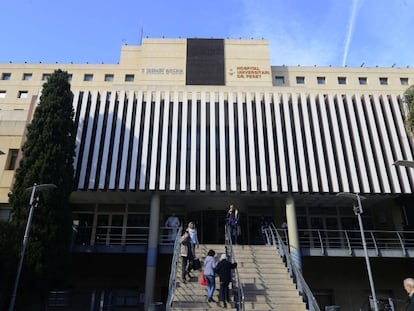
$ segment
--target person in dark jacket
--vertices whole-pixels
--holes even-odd
[[[218,274],[220,283],[220,290],[219,295],[220,301],[224,302],[223,303],[223,307],[227,309],[227,305],[226,302],[229,301],[229,289],[228,287],[231,280],[231,270],[236,268],[237,267],[237,263],[232,263],[227,260],[227,258],[226,254],[222,254],[220,258],[220,262],[216,265],[215,272]]]
[[[191,278],[190,271],[191,271],[192,263],[193,259],[194,259],[192,251],[192,246],[191,239],[189,234],[186,230],[180,239],[181,246],[180,247],[180,253],[182,260],[182,280],[185,284],[186,282],[186,275],[188,275],[190,279]]]
[[[407,305],[406,310],[409,311],[414,311],[414,279],[412,278],[406,278],[403,283],[404,288],[409,296],[408,304]]]

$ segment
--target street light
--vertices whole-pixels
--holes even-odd
[[[414,161],[408,160],[398,160],[394,162],[393,165],[398,166],[402,166],[407,167],[414,168]]]
[[[33,216],[34,208],[36,204],[35,199],[35,194],[37,190],[41,191],[42,190],[53,188],[57,188],[57,186],[53,184],[43,184],[37,185],[36,183],[31,187],[30,187],[25,190],[31,190],[31,195],[29,203],[30,209],[26,226],[22,247],[16,278],[10,304],[9,307],[9,311],[13,311],[14,309],[17,292],[19,281],[20,276],[27,244],[31,224]]]
[[[357,205],[354,205],[353,210],[358,219],[360,231],[364,252],[366,264],[369,280],[372,298],[374,303],[374,310],[376,311],[380,310],[378,308],[373,279],[371,269],[370,262],[368,254],[366,242],[361,215],[363,212],[361,201],[367,198],[361,196],[357,193],[339,192],[337,196],[349,198],[357,201]]]

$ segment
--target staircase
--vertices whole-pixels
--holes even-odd
[[[245,300],[245,310],[258,310],[262,311],[269,310],[292,311],[306,311],[306,307],[298,293],[295,285],[289,275],[285,266],[274,247],[261,245],[237,245],[233,247],[234,256],[238,264],[238,270],[240,281],[243,285]]]
[[[263,311],[267,310],[294,311],[305,311],[306,307],[298,293],[295,286],[288,274],[285,266],[279,256],[274,247],[257,245],[235,245],[233,248],[235,258],[238,264],[238,269],[240,280],[243,285],[245,297],[245,310],[256,310]],[[207,286],[201,286],[199,281],[200,271],[192,271],[192,278],[184,284],[181,278],[181,257],[177,269],[177,278],[175,295],[171,310],[177,311],[202,310],[224,310],[218,302],[219,284],[218,276],[216,279],[216,291],[213,297],[217,302],[207,303]],[[209,249],[215,250],[217,259],[225,250],[224,245],[201,245],[196,251],[196,257],[203,261]],[[234,308],[234,303],[227,303],[227,308],[230,309]]]
[[[171,310],[178,311],[187,311],[194,310],[198,311],[205,310],[223,310],[218,303],[219,285],[219,280],[216,276],[216,291],[213,298],[218,302],[207,303],[207,287],[200,285],[200,271],[191,271],[192,278],[184,283],[181,278],[181,258],[180,258],[177,266],[176,287],[176,291]],[[224,245],[207,245],[203,244],[196,248],[196,257],[200,259],[203,263],[206,255],[209,250],[212,249],[216,252],[216,258],[220,258],[220,255],[226,251]],[[228,308],[230,308],[230,304],[228,304]]]

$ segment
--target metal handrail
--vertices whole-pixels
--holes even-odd
[[[174,244],[173,258],[172,259],[170,276],[169,281],[169,287],[168,296],[166,302],[166,311],[170,311],[175,294],[176,284],[177,267],[179,258],[180,250],[180,240],[182,231],[182,227],[179,227],[177,235]]]
[[[235,291],[234,298],[235,296],[235,301],[236,309],[239,310],[244,311],[245,309],[245,296],[243,286],[243,284],[241,283],[237,267],[234,270],[233,280],[232,283],[233,291]],[[231,235],[227,225],[225,225],[225,241],[226,255],[231,258],[231,262],[236,262],[235,257],[233,250],[232,245]],[[236,288],[233,287],[236,282]]]
[[[325,252],[328,249],[348,249],[350,254],[356,249],[362,249],[363,247],[359,230],[331,230],[309,229],[298,229],[299,241],[301,248],[313,248],[320,249]],[[400,250],[404,256],[407,255],[407,249],[414,249],[414,231],[398,231],[376,230],[365,230],[366,238],[367,248],[375,252],[375,254],[379,255],[381,250]],[[278,229],[279,233],[282,229]]]
[[[278,232],[272,223],[269,227],[269,234],[271,237],[271,244],[275,246],[279,251],[280,256],[285,259],[289,274],[293,280],[296,284],[299,293],[307,304],[310,311],[320,311],[319,306],[312,292],[306,282],[300,270],[296,265],[293,260],[291,256],[288,248],[283,242]]]

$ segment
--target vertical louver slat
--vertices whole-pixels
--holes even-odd
[[[110,140],[112,132],[113,123],[115,106],[116,96],[116,91],[113,91],[111,94],[108,112],[107,117],[105,136],[103,143],[103,147],[102,160],[101,164],[100,173],[99,184],[98,189],[105,189],[106,174],[108,163],[109,153],[111,152],[110,147]]]
[[[396,168],[393,164],[394,160],[392,153],[390,139],[387,132],[384,116],[381,108],[381,104],[378,95],[374,94],[373,96],[374,102],[374,107],[376,114],[381,138],[384,142],[383,146],[384,150],[383,150],[385,162],[386,167],[390,174],[391,174],[390,179],[393,189],[394,193],[401,193],[401,189],[400,185],[398,181],[398,177]]]
[[[358,167],[359,169],[358,173],[361,183],[360,188],[362,193],[369,193],[370,191],[368,176],[364,159],[362,148],[361,140],[359,134],[358,127],[353,106],[353,102],[350,95],[346,95],[347,108],[349,112],[349,126],[351,131],[354,144],[354,154],[356,155],[356,159],[358,163]]]
[[[197,105],[197,96],[196,92],[192,92],[191,109],[191,151],[190,156],[191,154],[190,163],[190,190],[194,191],[197,190],[196,179],[197,181],[197,170],[196,172],[197,164]]]
[[[89,112],[86,134],[85,141],[83,142],[84,146],[83,156],[81,161],[81,169],[80,173],[79,178],[78,188],[83,189],[85,188],[85,180],[88,168],[87,166],[88,162],[90,148],[91,148],[92,144],[91,140],[93,127],[96,108],[98,97],[98,91],[94,90],[92,94],[91,106]]]
[[[206,191],[206,146],[207,142],[206,138],[207,122],[206,117],[207,119],[206,108],[206,95],[205,91],[201,92],[200,116],[200,190],[202,191]]]
[[[167,158],[168,137],[169,121],[170,99],[170,95],[169,91],[165,91],[164,100],[163,124],[162,131],[161,155],[160,164],[160,168],[159,189],[161,190],[165,190],[166,188],[166,180]]]
[[[317,166],[315,161],[314,142],[312,138],[311,117],[308,111],[308,105],[306,96],[302,93],[300,94],[301,102],[301,106],[303,118],[303,130],[305,134],[307,156],[309,165],[309,171],[311,184],[311,188],[314,193],[319,191],[318,179],[317,174]]]
[[[73,115],[74,119],[75,119],[78,107],[79,98],[80,92],[79,90],[75,90],[74,92],[73,90],[74,97],[73,95],[72,105],[74,113]],[[38,100],[40,101],[40,99],[42,91],[40,89],[38,96]]]
[[[210,92],[210,138],[210,190],[212,191],[216,191],[216,133],[215,110],[215,96],[214,92]]]
[[[187,137],[188,115],[188,97],[187,92],[183,93],[182,111],[182,115],[181,122],[182,120],[181,129],[181,154],[179,172],[180,170],[180,190],[186,190],[186,182],[187,160]]]
[[[254,128],[253,121],[252,102],[251,93],[247,91],[246,96],[246,111],[248,138],[249,156],[250,178],[250,187],[251,191],[257,191],[257,183],[256,162],[255,153],[256,147],[254,139]]]
[[[112,162],[110,168],[110,172],[109,189],[115,189],[115,183],[117,174],[116,169],[117,171],[118,158],[120,145],[122,124],[124,108],[125,95],[125,91],[121,91],[120,94],[118,108],[117,112],[117,116],[115,120],[115,127],[114,144],[112,150]]]
[[[382,96],[384,114],[386,125],[389,130],[390,140],[390,145],[396,158],[392,158],[392,164],[398,159],[403,159],[403,155],[397,132],[396,130],[397,126],[398,126],[394,120],[392,112],[390,107],[390,103],[387,96]],[[401,183],[402,192],[406,193],[410,193],[410,186],[409,182],[408,177],[405,170],[400,170],[402,169],[398,167],[394,167],[400,171],[401,180],[402,184]]]
[[[134,101],[134,91],[130,90],[128,95],[126,115],[126,120],[124,137],[122,151],[122,155],[120,173],[119,186],[118,184],[119,189],[125,190],[126,184],[126,177],[128,154],[130,139],[132,134],[132,120]]]
[[[328,107],[331,118],[331,123],[333,132],[332,137],[336,151],[336,165],[339,169],[340,175],[340,180],[343,188],[339,191],[345,192],[349,192],[350,190],[349,186],[349,182],[346,169],[346,163],[344,155],[343,144],[340,134],[341,130],[339,126],[338,114],[335,108],[335,102],[332,95],[328,95]]]
[[[275,158],[275,154],[274,141],[272,119],[270,93],[265,93],[264,103],[265,111],[265,118],[267,134],[268,149],[269,167],[270,176],[271,190],[272,192],[276,192],[278,190],[277,181],[276,163]]]
[[[226,179],[227,181],[226,174],[226,151],[225,128],[225,112],[224,99],[224,95],[223,91],[219,91],[219,129],[220,151],[220,155],[219,157],[220,161],[219,166],[220,164],[220,190],[222,191],[226,191]]]
[[[89,95],[89,91],[85,91],[83,94],[83,98],[82,98],[80,114],[78,124],[76,136],[75,156],[74,163],[74,167],[78,167],[78,161],[80,149],[82,142],[82,138],[84,127],[86,115],[87,103]]]
[[[348,171],[350,178],[350,188],[352,192],[360,192],[359,182],[358,182],[356,166],[355,165],[356,160],[354,159],[353,150],[350,138],[352,134],[349,130],[348,126],[348,122],[345,111],[344,103],[341,95],[337,96],[337,106],[341,123],[345,150],[348,162],[347,163],[348,167]]]
[[[300,118],[299,109],[299,105],[298,101],[297,96],[292,96],[292,101],[293,119],[295,131],[296,139],[296,144],[299,163],[299,171],[302,189],[300,190],[303,192],[309,192],[308,180],[307,179],[307,174],[305,158],[304,145],[302,134],[302,126]]]
[[[326,167],[326,163],[324,157],[324,153],[321,134],[321,130],[320,128],[322,123],[319,119],[317,109],[316,99],[314,94],[310,94],[310,112],[312,120],[314,133],[315,142],[317,158],[319,167],[319,176],[321,185],[320,186],[320,190],[323,192],[329,192],[328,181],[327,177],[328,175]]]
[[[94,189],[96,182],[96,173],[98,169],[99,153],[101,146],[102,132],[104,131],[103,126],[104,117],[106,105],[107,94],[106,90],[100,94],[100,99],[99,112],[96,131],[95,140],[92,157],[91,169],[88,188],[90,189]]]
[[[237,191],[236,166],[236,152],[235,135],[235,131],[234,108],[234,104],[233,91],[228,94],[228,110],[229,126],[229,149],[230,181],[230,191]]]
[[[380,180],[382,185],[383,191],[386,193],[391,193],[391,187],[388,179],[388,175],[386,169],[384,155],[382,149],[381,150],[380,135],[376,123],[373,109],[371,99],[368,95],[363,95],[363,101],[365,108],[366,112],[367,124],[371,133],[373,150],[376,156],[378,169],[377,172],[380,176]]]
[[[130,178],[129,189],[132,190],[136,189],[137,180],[139,177],[137,176],[138,168],[138,161],[139,143],[139,139],[141,128],[142,109],[143,103],[143,92],[139,91],[137,95],[137,103],[135,120],[134,133],[132,152],[131,165],[131,170],[130,168],[131,173]]]
[[[404,122],[398,101],[395,95],[391,95],[391,107],[394,113],[396,125],[400,139],[402,147],[403,154],[404,154],[402,159],[395,159],[398,160],[408,160],[413,161],[413,158],[404,124]],[[410,177],[411,185],[414,185],[414,170],[410,168],[404,168]],[[404,170],[402,167],[401,170]]]
[[[289,165],[290,173],[289,171],[290,179],[291,192],[298,192],[298,183],[296,165],[295,149],[294,148],[292,127],[290,113],[290,105],[288,95],[289,94],[283,93],[282,98],[282,105],[283,113],[285,124],[286,136],[285,136],[287,143],[287,153]]]
[[[328,118],[326,105],[324,96],[318,93],[319,102],[319,106],[321,118],[321,122],[323,130],[323,135],[325,142],[325,153],[327,157],[327,160],[329,168],[329,178],[333,193],[334,192],[339,192],[338,176],[336,170],[336,164],[334,156],[332,140],[331,139],[331,134],[329,126],[329,122]]]
[[[139,172],[139,190],[144,190],[146,185],[146,178],[148,169],[147,165],[148,161],[149,139],[150,125],[151,116],[152,100],[152,95],[151,91],[147,91],[145,101],[146,102],[145,107],[145,116],[143,132],[142,151],[142,155],[140,167]]]
[[[237,95],[237,99],[238,121],[238,130],[239,152],[240,174],[240,190],[243,192],[247,191],[247,183],[246,160],[245,141],[244,128],[245,124],[243,114],[243,100],[242,93],[238,91]]]
[[[287,177],[289,173],[288,173],[286,164],[286,160],[285,156],[287,151],[285,149],[284,138],[283,140],[284,135],[282,127],[281,108],[281,104],[279,96],[277,93],[273,93],[273,98],[275,118],[276,130],[276,135],[278,151],[280,172],[281,184],[281,191],[286,193],[289,189]]]
[[[262,101],[259,93],[256,91],[255,95],[256,121],[257,119],[257,133],[258,141],[257,139],[258,146],[257,146],[259,153],[259,159],[260,181],[260,185],[261,183],[260,190],[263,191],[268,191],[268,189],[266,167],[265,147],[264,140],[264,129],[262,115]]]
[[[159,134],[160,120],[161,92],[157,91],[155,96],[154,115],[154,119],[152,125],[153,133],[152,131],[151,158],[149,170],[150,174],[149,187],[150,190],[155,190],[156,176],[157,176],[158,144]]]
[[[176,178],[177,164],[178,132],[178,124],[179,102],[179,96],[178,91],[174,91],[173,108],[172,130],[171,147],[171,155],[170,178],[170,185],[169,189],[171,190],[175,190],[176,186]]]
[[[378,178],[374,155],[372,149],[372,143],[369,136],[368,132],[367,123],[367,118],[365,115],[362,102],[361,103],[361,98],[359,95],[355,95],[356,108],[356,112],[358,116],[360,129],[360,136],[363,142],[362,146],[364,151],[363,151],[366,156],[368,163],[367,163],[369,170],[372,183],[371,192],[377,193],[381,193],[381,190]]]

